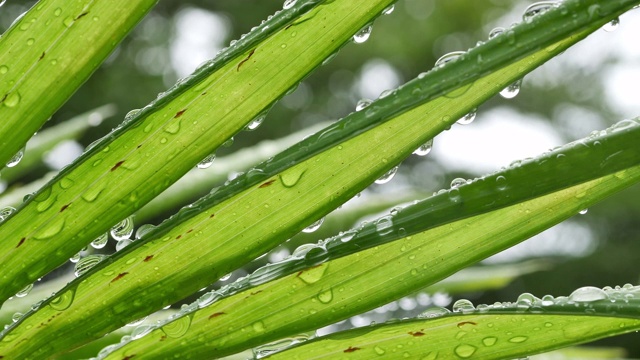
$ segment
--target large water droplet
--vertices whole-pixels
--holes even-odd
[[[503,98],[507,99],[511,99],[518,95],[519,92],[522,84],[523,79],[520,79],[508,86],[500,92],[500,94]]]
[[[357,102],[355,109],[355,111],[360,111],[369,106],[372,102],[372,100],[364,98]]]
[[[197,164],[197,168],[204,169],[209,168],[212,164],[216,157],[216,153],[214,152],[206,157]]]
[[[17,165],[22,159],[24,155],[25,148],[24,147],[18,151],[6,164],[7,167],[13,167]]]
[[[117,241],[121,241],[129,238],[133,234],[134,224],[133,220],[133,216],[129,216],[111,228],[110,233],[113,238]]]
[[[127,238],[124,239],[117,242],[115,247],[116,251],[119,251],[123,249],[132,243],[134,240]]]
[[[295,5],[297,1],[298,0],[286,0],[283,5],[283,9],[289,9]]]
[[[318,294],[318,300],[322,303],[326,304],[332,301],[333,297],[333,293],[331,289],[331,288],[323,290]]]
[[[451,313],[449,310],[443,307],[439,307],[435,306],[437,307],[432,307],[425,310],[425,311],[418,315],[418,318],[433,318],[443,316]]]
[[[461,125],[465,125],[469,124],[475,120],[477,112],[477,109],[472,109],[469,113],[465,115],[456,122]]]
[[[7,107],[12,108],[16,106],[20,103],[21,97],[20,93],[17,91],[15,91],[7,95],[3,102],[3,104]]]
[[[477,348],[474,346],[467,344],[462,344],[457,346],[454,350],[455,354],[459,357],[465,359],[465,358],[469,358],[476,352]]]
[[[619,18],[614,19],[608,23],[603,26],[603,30],[610,32],[615,31],[619,26],[620,21]]]
[[[309,233],[315,232],[322,224],[324,222],[325,218],[323,217],[302,230],[302,232]]]
[[[135,239],[140,239],[147,234],[156,228],[157,227],[151,224],[145,224],[141,226],[140,226],[136,232],[135,235]]]
[[[419,156],[424,156],[428,155],[431,151],[433,146],[433,138],[422,145],[412,153]]]
[[[3,221],[13,213],[16,209],[10,206],[8,206],[1,209],[0,210],[0,221]]]
[[[375,224],[376,224],[376,230],[379,235],[382,236],[390,234],[393,230],[393,221],[391,216],[386,216],[377,220]]]
[[[368,24],[358,31],[353,37],[353,42],[358,44],[366,42],[370,36],[372,29],[372,25]]]
[[[77,262],[74,269],[74,273],[76,277],[78,277],[85,273],[94,266],[104,259],[107,255],[90,255]]]
[[[376,180],[375,181],[376,184],[384,184],[388,182],[393,179],[393,178],[396,174],[398,170],[399,166],[395,166]]]
[[[472,302],[466,299],[461,299],[456,301],[453,305],[453,311],[456,312],[468,313],[474,310],[475,310],[475,308]]]
[[[70,289],[55,297],[48,305],[55,310],[62,311],[60,310],[65,310],[70,307],[73,301],[75,294],[75,289]]]
[[[553,7],[558,6],[558,3],[554,1],[541,1],[530,5],[527,7],[523,14],[523,20],[526,22],[530,22],[534,17],[543,13],[549,10]]]
[[[14,295],[19,298],[24,297],[29,294],[29,293],[32,289],[34,285],[33,284],[29,284]]]
[[[91,242],[91,246],[96,249],[101,249],[105,247],[108,241],[108,234],[106,233],[104,233]]]
[[[497,28],[492,29],[489,34],[488,38],[491,39],[492,39],[501,34],[505,31],[505,29],[501,27],[497,27]]]
[[[490,347],[494,345],[495,345],[498,339],[497,338],[493,336],[489,336],[482,339],[483,346]]]
[[[463,185],[467,184],[467,180],[463,178],[457,178],[453,179],[450,185],[451,188],[454,189],[458,188]]]
[[[191,324],[191,316],[186,315],[178,318],[162,326],[161,330],[169,337],[174,338],[178,338],[186,334]]]
[[[589,286],[583,287],[576,290],[570,294],[569,299],[570,301],[579,302],[589,302],[606,299],[608,298],[606,292],[599,288]]]
[[[454,60],[458,58],[466,52],[463,51],[455,51],[446,54],[442,56],[436,61],[435,66],[437,67],[441,67],[445,65],[445,64]]]

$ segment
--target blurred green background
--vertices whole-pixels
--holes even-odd
[[[297,244],[316,241],[353,227],[363,213],[386,210],[397,201],[426,196],[449,185],[454,178],[471,178],[497,170],[515,160],[539,154],[551,148],[588,135],[591,131],[603,129],[620,120],[640,116],[640,47],[636,38],[640,31],[640,9],[622,16],[619,27],[613,32],[599,31],[577,46],[524,78],[520,94],[511,100],[496,96],[479,108],[475,121],[467,125],[456,125],[435,139],[432,152],[426,157],[412,156],[403,162],[396,177],[387,184],[370,186],[361,197],[338,212],[316,232],[298,236],[263,259],[274,261],[286,256]],[[362,97],[374,99],[384,90],[392,88],[430,69],[438,58],[448,52],[472,48],[495,27],[508,27],[521,20],[521,14],[532,1],[495,0],[400,0],[392,13],[376,20],[370,38],[362,44],[348,44],[329,62],[319,68],[271,110],[262,126],[255,131],[238,133],[232,146],[217,151],[218,158],[266,139],[276,139],[324,121],[334,121],[351,112]],[[94,125],[76,141],[69,141],[49,152],[32,171],[11,175],[2,174],[7,192],[34,181],[67,163],[86,146],[119,124],[129,110],[140,108],[229,43],[282,7],[280,0],[161,1],[84,85],[52,118],[44,127],[50,127],[105,104],[116,104],[116,115]],[[580,286],[612,286],[639,282],[640,225],[640,187],[635,186],[611,198],[588,211],[504,253],[487,260],[485,264],[516,263],[530,259],[545,259],[546,270],[523,275],[501,289],[449,295],[443,292],[406,298],[340,325],[356,326],[393,317],[415,316],[431,304],[445,305],[462,296],[478,303],[514,301],[520,293],[567,295]],[[15,19],[35,2],[8,0],[0,9],[0,31],[7,29]],[[601,342],[608,345],[620,345],[630,350],[629,357],[640,357],[637,335],[632,334]],[[156,214],[145,222],[157,224],[196,197],[184,198],[182,204]],[[243,274],[242,270],[235,273],[228,282]],[[360,212],[360,207],[374,208]]]

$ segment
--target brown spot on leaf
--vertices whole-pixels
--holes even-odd
[[[130,360],[136,356],[135,353],[134,355],[130,355],[123,358],[123,360]]]
[[[142,145],[143,144],[140,144],[135,148],[139,149]]]
[[[8,94],[5,94],[1,100],[0,101],[0,102],[4,102],[4,101],[8,96]]]
[[[182,238],[182,235],[178,235],[175,239],[177,239],[177,240]]]
[[[163,341],[166,340],[167,336],[165,335],[161,336],[161,337],[159,341]]]
[[[208,319],[212,319],[219,316],[224,315],[226,314],[223,312],[217,312],[213,314],[208,317]]]
[[[421,331],[417,331],[415,332],[409,332],[409,334],[415,337],[417,337],[424,336],[425,334],[425,333]]]
[[[237,71],[239,71],[240,67],[251,58],[255,51],[255,49],[252,49],[246,58],[239,63],[237,67]]]
[[[192,229],[191,229],[186,232],[189,233],[190,233],[194,230]]]
[[[70,202],[69,204],[67,204],[62,207],[59,212],[61,213],[62,212],[66,210],[71,204]]]
[[[465,325],[477,325],[477,323],[470,321],[463,321],[465,322],[461,322],[457,324],[457,327],[460,328],[464,326]]]
[[[260,291],[252,292],[251,291],[250,295],[255,295],[262,292],[264,290],[258,290]]]
[[[86,12],[82,13],[75,18],[75,20],[77,20],[87,15],[88,13],[89,12]]]
[[[362,348],[356,347],[351,347],[350,345],[350,347],[344,350],[343,352],[345,353],[349,353],[354,352],[361,349]]]
[[[147,256],[146,256],[144,260],[143,261],[143,262],[147,262],[151,260],[154,256],[155,255],[149,255]]]
[[[276,180],[275,179],[271,179],[273,180],[270,180],[260,185],[259,188],[264,188],[269,186],[273,184]]]
[[[216,214],[212,214],[211,213],[210,218],[213,218],[215,215]]]
[[[178,118],[182,116],[186,111],[188,109],[184,109],[182,110],[177,112],[175,116],[174,117],[174,118]]]
[[[110,171],[114,171],[119,167],[126,161],[123,160],[121,161],[120,161],[113,166]]]
[[[38,61],[42,60],[45,56],[45,52],[42,52],[41,56],[39,57]]]
[[[15,247],[17,248],[19,247],[25,242],[26,238],[24,237],[22,238],[21,238],[17,246]]]
[[[125,272],[118,274],[115,278],[111,280],[111,284],[112,283],[122,278],[128,274],[129,274],[128,272]]]

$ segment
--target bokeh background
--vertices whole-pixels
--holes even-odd
[[[296,245],[319,240],[356,225],[365,216],[371,217],[386,211],[398,199],[421,198],[448,186],[454,178],[472,178],[498,170],[515,160],[533,156],[611,125],[621,120],[640,116],[640,8],[623,16],[614,32],[599,30],[587,39],[526,77],[518,95],[511,100],[496,96],[478,109],[475,121],[467,125],[457,125],[435,138],[432,152],[425,157],[413,156],[404,161],[394,179],[383,185],[372,185],[362,196],[330,217],[318,231],[298,236],[265,257],[262,261],[276,261],[288,255]],[[266,139],[277,139],[319,123],[336,120],[352,112],[360,98],[376,99],[384,90],[393,88],[430,69],[439,57],[451,51],[465,50],[486,39],[492,29],[520,22],[523,10],[534,1],[498,0],[400,0],[392,13],[376,19],[370,38],[364,43],[346,45],[332,61],[318,69],[272,109],[261,127],[255,131],[238,133],[232,146],[217,151],[218,158],[255,145]],[[205,0],[174,1],[160,0],[156,8],[140,24],[72,98],[45,124],[47,128],[106,104],[116,104],[115,116],[96,122],[77,140],[66,141],[53,148],[32,171],[6,177],[2,187],[6,195],[60,168],[80,154],[86,146],[118,125],[128,111],[143,107],[180,78],[190,74],[197,66],[281,7],[283,1],[263,0],[209,1]],[[499,288],[467,290],[459,293],[425,291],[324,330],[329,331],[351,326],[360,326],[394,317],[414,316],[433,304],[448,306],[461,296],[479,304],[514,300],[522,293],[565,295],[582,286],[613,286],[639,282],[640,226],[640,187],[634,186],[579,215],[505,252],[485,261],[484,265],[511,264],[527,273]],[[15,18],[30,7],[35,1],[8,0],[0,9],[0,31],[7,29]],[[147,217],[145,223],[157,224],[186,204],[222,183],[225,179],[183,199],[182,203]],[[640,357],[637,333],[597,343],[609,346],[622,346],[629,350],[628,357]],[[227,282],[252,270],[255,264],[234,273]],[[228,177],[247,169],[231,165]],[[72,263],[57,272],[72,272]]]

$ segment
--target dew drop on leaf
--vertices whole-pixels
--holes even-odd
[[[608,297],[607,293],[603,290],[599,288],[595,287],[587,286],[588,287],[583,287],[576,290],[569,295],[569,300],[576,302],[590,302],[600,300],[607,299]]]
[[[495,345],[498,339],[497,338],[493,336],[489,336],[482,339],[483,346],[490,347],[494,345]]]
[[[13,167],[17,165],[22,159],[24,155],[25,148],[24,147],[18,151],[6,164],[7,167]]]
[[[383,10],[382,14],[385,15],[390,15],[395,9],[395,5],[391,4],[393,5],[391,5]]]
[[[454,350],[455,354],[459,357],[464,359],[469,358],[476,352],[477,348],[474,346],[467,344],[462,344],[457,346]]]
[[[583,209],[579,211],[579,214],[582,215],[587,214],[588,210],[589,209]]]
[[[433,138],[422,145],[412,153],[419,156],[424,156],[428,155],[431,151],[433,146]]]
[[[620,21],[619,18],[614,19],[608,23],[603,26],[603,30],[610,32],[615,31],[619,26]]]
[[[29,284],[14,295],[19,298],[24,297],[29,294],[29,293],[32,289],[34,285],[33,284]]]
[[[507,99],[511,99],[517,96],[520,91],[521,86],[522,82],[522,79],[520,79],[508,86],[500,92],[500,94],[503,98]]]
[[[302,230],[302,232],[309,233],[315,232],[322,224],[324,221],[324,217],[323,217]]]
[[[105,247],[108,241],[108,234],[106,233],[104,233],[91,242],[91,246],[96,249],[101,249]]]
[[[129,238],[133,233],[134,225],[133,220],[133,216],[129,216],[111,228],[110,233],[113,238],[117,241],[121,241]]]
[[[556,1],[541,1],[530,5],[527,7],[523,14],[523,20],[526,22],[530,22],[534,17],[543,13],[549,10],[553,7],[559,5]]]
[[[472,302],[466,299],[461,299],[456,301],[453,305],[453,310],[454,312],[458,312],[467,313],[472,311],[476,309],[475,308]]]
[[[393,178],[396,174],[398,170],[399,166],[395,166],[376,180],[375,181],[376,184],[384,184],[392,180]]]
[[[205,169],[210,167],[215,159],[217,157],[216,156],[215,152],[206,157],[197,164],[197,168],[201,169]]]
[[[357,44],[360,44],[366,42],[370,36],[372,29],[372,25],[368,24],[358,31],[353,37],[353,42]]]
[[[477,112],[477,109],[472,109],[471,111],[458,120],[457,121],[458,124],[462,125],[466,125],[471,123],[475,120]]]
[[[465,53],[464,51],[455,51],[446,54],[442,56],[436,61],[435,66],[436,67],[441,67],[445,65],[447,63],[452,61],[456,59]]]
[[[3,102],[4,106],[11,108],[15,107],[16,106],[20,103],[21,97],[20,93],[18,91],[14,91],[7,95]]]
[[[463,185],[467,184],[467,180],[463,178],[454,178],[449,186],[453,189],[458,188]]]
[[[372,102],[372,100],[364,98],[357,102],[355,109],[356,113],[358,111],[360,111],[369,106]]]
[[[283,9],[289,9],[295,5],[297,1],[298,0],[286,0],[283,5]]]
[[[90,269],[101,261],[107,256],[103,255],[90,255],[86,257],[79,260],[75,266],[74,271],[75,276],[78,277],[85,273]]]

